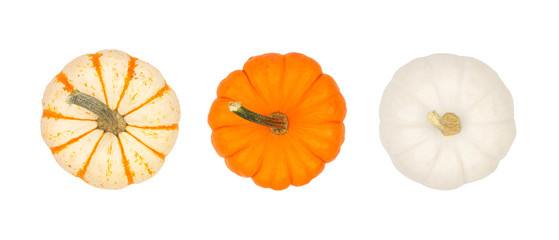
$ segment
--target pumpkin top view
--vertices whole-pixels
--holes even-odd
[[[323,74],[320,65],[312,59],[300,53],[278,54],[271,53],[250,58],[245,64],[242,70],[233,71],[218,85],[217,98],[212,104],[208,119],[209,124],[212,129],[212,143],[217,153],[225,159],[226,166],[232,171],[242,177],[250,177],[259,186],[276,190],[283,190],[291,185],[300,186],[307,184],[322,171],[326,163],[333,161],[337,155],[344,140],[344,120],[346,112],[345,101],[335,81],[329,75]]]
[[[383,145],[389,154],[395,167],[406,176],[429,187],[437,189],[451,189],[486,177],[496,169],[499,162],[507,153],[516,135],[513,100],[511,94],[495,72],[488,66],[477,59],[449,54],[437,54],[415,59],[398,70],[384,92],[380,107],[380,137]]]
[[[99,188],[118,189],[147,180],[159,171],[163,164],[165,157],[171,150],[177,138],[180,113],[179,103],[173,90],[168,86],[160,72],[147,63],[118,50],[105,50],[94,54],[83,55],[73,60],[48,84],[43,97],[43,114],[41,120],[41,128],[42,136],[60,166],[68,172],[90,184]]]

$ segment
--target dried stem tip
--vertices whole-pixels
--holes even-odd
[[[437,128],[441,131],[444,136],[450,136],[456,134],[460,132],[460,121],[458,117],[454,114],[452,113],[447,113],[442,117],[440,117],[438,113],[434,110],[433,111],[428,113],[427,115],[427,119]]]

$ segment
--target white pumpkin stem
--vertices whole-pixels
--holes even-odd
[[[444,136],[450,136],[456,134],[460,132],[460,121],[458,117],[454,114],[452,113],[447,113],[442,117],[440,117],[438,113],[434,110],[433,111],[428,113],[427,116],[428,120],[437,128],[441,131]]]
[[[280,135],[285,134],[288,130],[288,122],[287,117],[285,114],[277,112],[273,113],[268,116],[265,116],[251,111],[243,107],[241,102],[229,102],[229,110],[244,119],[254,123],[269,127],[273,134]]]
[[[70,104],[74,104],[84,108],[96,114],[99,118],[97,119],[98,125],[98,129],[104,130],[106,132],[111,132],[118,136],[119,132],[124,132],[127,124],[126,123],[123,116],[116,111],[111,109],[104,103],[94,97],[74,89],[67,98],[66,101]]]

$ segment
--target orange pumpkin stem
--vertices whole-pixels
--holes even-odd
[[[126,132],[126,123],[123,116],[115,110],[111,110],[106,104],[92,96],[81,92],[77,90],[73,90],[67,98],[66,101],[70,104],[74,104],[84,108],[94,113],[99,117],[97,120],[98,124],[97,128],[105,131],[106,132],[113,132],[117,137],[120,132]]]
[[[287,117],[285,114],[277,112],[270,114],[270,116],[265,116],[251,111],[247,109],[242,106],[241,102],[229,102],[229,110],[242,118],[251,122],[259,124],[270,128],[271,132],[276,135],[280,135],[285,134],[288,130],[288,122]]]

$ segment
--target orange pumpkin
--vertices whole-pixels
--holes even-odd
[[[224,158],[227,166],[230,170],[242,177],[250,177],[258,186],[280,190],[285,189],[291,185],[300,186],[307,184],[322,171],[326,163],[333,161],[337,155],[344,140],[344,120],[346,112],[345,101],[335,81],[329,75],[323,74],[320,65],[312,59],[302,54],[292,53],[284,55],[271,53],[250,58],[241,70],[234,71],[221,82],[217,90],[217,99],[213,102],[208,119],[209,124],[212,129],[212,143],[217,153]]]

